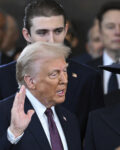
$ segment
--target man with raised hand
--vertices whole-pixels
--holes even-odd
[[[64,108],[58,105],[63,103],[65,99],[65,95],[67,87],[67,67],[68,65],[65,60],[69,53],[70,49],[60,44],[56,44],[36,42],[37,43],[31,44],[24,49],[21,54],[17,61],[16,68],[16,75],[18,83],[21,88],[19,92],[14,96],[12,96],[7,99],[0,102],[0,150],[34,150],[69,150],[81,150],[81,141],[79,132],[79,128],[77,120],[75,116]]]

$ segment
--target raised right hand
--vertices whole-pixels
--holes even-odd
[[[31,120],[32,115],[34,114],[34,110],[28,110],[27,115],[24,111],[25,94],[26,93],[25,86],[22,86],[19,92],[16,94],[13,105],[11,112],[11,121],[9,129],[10,129],[10,130],[14,135],[16,137],[20,136],[25,130],[29,124]]]

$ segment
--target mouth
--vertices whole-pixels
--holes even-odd
[[[64,96],[65,96],[66,90],[64,89],[57,91],[57,95],[61,97]]]
[[[113,42],[120,43],[120,39],[115,39],[117,40],[113,40]]]

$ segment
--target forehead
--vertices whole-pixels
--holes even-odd
[[[67,68],[67,64],[64,57],[60,57],[56,58],[47,58],[41,62],[39,59],[37,62],[38,68],[40,65],[42,70],[40,71],[45,72],[50,72],[56,70],[63,70],[66,66]]]
[[[120,23],[120,10],[111,10],[107,11],[103,16],[103,20],[101,21],[106,23],[109,22],[118,23],[116,22]]]
[[[54,16],[48,17],[40,17],[42,16],[32,18],[31,21],[32,27],[30,28],[35,27],[33,28],[38,28],[39,26],[39,29],[49,29],[63,27],[64,25],[64,19],[62,15],[58,16]]]

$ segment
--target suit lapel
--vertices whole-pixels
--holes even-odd
[[[40,147],[40,149],[47,150],[51,150],[49,143],[44,131],[42,126],[35,112],[34,115],[33,114],[32,119],[27,129],[30,131],[36,140],[37,144],[38,143]],[[26,97],[25,106],[25,111],[26,113],[29,109],[33,109],[33,108],[28,99]]]
[[[108,126],[118,134],[120,135],[120,103],[116,105],[111,107],[105,108],[104,111],[102,111],[100,115],[101,115],[101,119],[103,119],[105,123],[107,123]]]
[[[71,129],[69,125],[69,121],[67,117],[63,111],[61,111],[59,106],[55,106],[57,107],[55,109],[57,114],[62,127],[63,131],[64,132],[67,143],[68,149],[71,150],[72,150],[71,147],[72,142],[73,144],[73,140],[71,140],[70,136],[71,138],[71,134],[69,133],[71,133]]]

